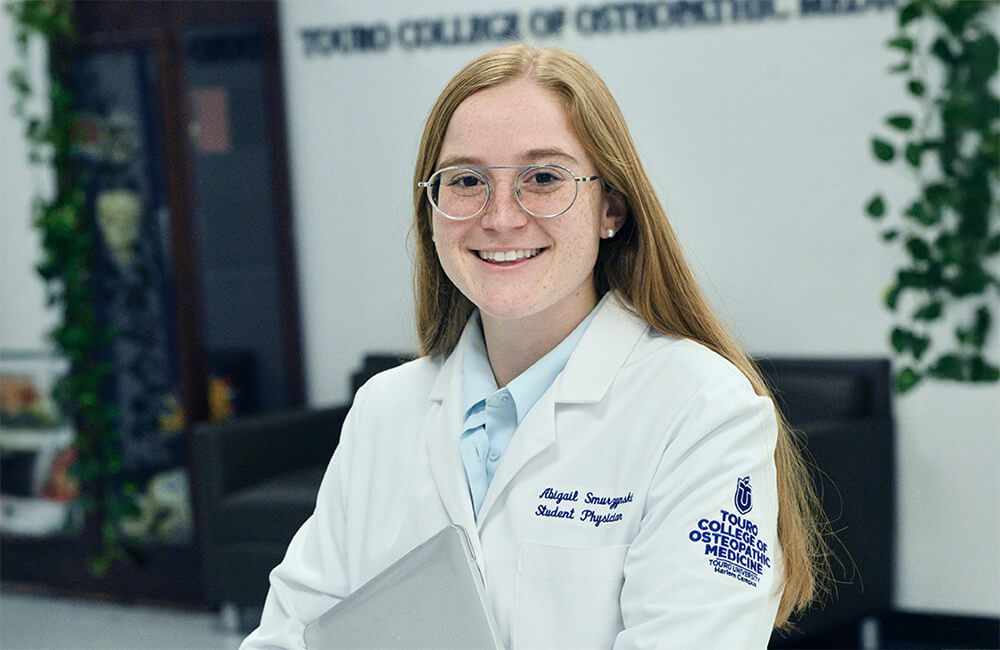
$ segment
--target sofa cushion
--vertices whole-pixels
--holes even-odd
[[[283,474],[227,495],[218,506],[219,521],[217,527],[224,543],[231,541],[248,542],[269,542],[285,545],[290,541],[292,535],[313,511],[319,486],[326,467],[325,465],[314,465]]]

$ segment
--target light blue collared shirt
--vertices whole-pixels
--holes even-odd
[[[537,401],[553,383],[566,364],[603,300],[590,313],[561,343],[501,389],[499,390],[488,358],[481,327],[473,328],[473,334],[465,339],[463,374],[463,404],[466,416],[460,440],[460,452],[466,472],[474,511],[477,516],[487,491],[503,455],[518,426]]]

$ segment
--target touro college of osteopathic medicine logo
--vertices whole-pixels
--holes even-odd
[[[752,507],[752,492],[749,476],[737,477],[737,484],[733,500],[737,513],[719,509],[718,515],[700,518],[687,535],[692,543],[704,543],[704,555],[708,557],[708,564],[715,573],[730,577],[753,587],[757,587],[765,571],[772,567],[767,542],[760,537],[761,532],[756,523],[746,516]]]
[[[739,513],[744,515],[752,509],[752,497],[750,481],[750,476],[738,478],[737,486],[734,498],[734,504]]]

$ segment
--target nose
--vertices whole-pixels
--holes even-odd
[[[480,216],[480,224],[483,229],[501,232],[513,230],[526,226],[531,216],[520,206],[515,197],[513,182],[497,182],[487,204]]]

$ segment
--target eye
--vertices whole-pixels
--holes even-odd
[[[520,178],[519,187],[529,192],[540,193],[545,193],[557,190],[565,185],[566,181],[571,179],[568,173],[557,167],[546,166],[529,169],[524,176]]]
[[[554,174],[548,171],[539,171],[532,175],[531,181],[536,184],[541,185],[550,184],[558,180]]]
[[[473,188],[483,184],[483,180],[475,174],[458,174],[449,180],[448,185],[452,187],[467,188]]]

